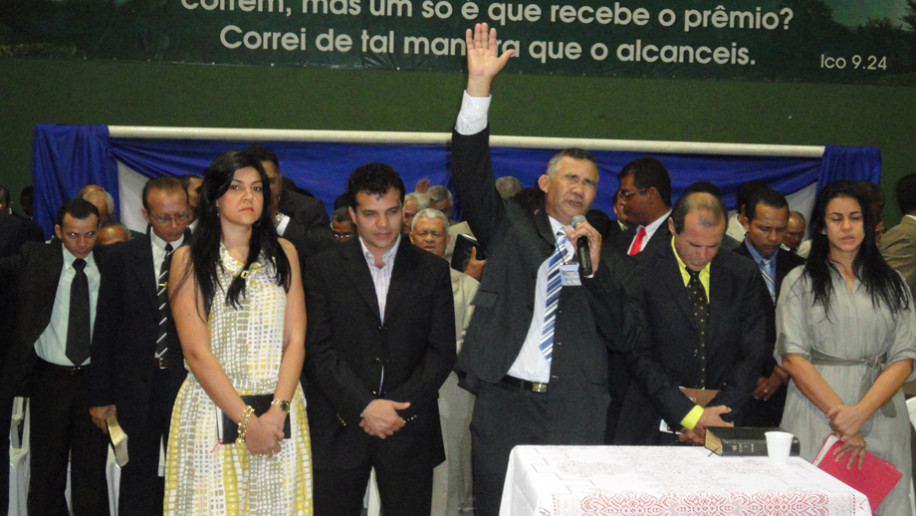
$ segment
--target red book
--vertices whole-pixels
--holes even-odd
[[[825,440],[823,445],[815,458],[813,464],[851,487],[867,496],[873,512],[902,477],[902,473],[892,464],[866,451],[866,456],[863,462],[862,469],[858,469],[858,462],[854,463],[851,469],[847,469],[849,457],[847,453],[840,461],[836,462],[833,452],[843,444],[835,434],[830,434]]]

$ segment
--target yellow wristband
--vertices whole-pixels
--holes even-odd
[[[681,426],[689,430],[693,430],[701,417],[703,413],[703,407],[697,405],[681,420]]]

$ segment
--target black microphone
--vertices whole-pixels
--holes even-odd
[[[577,240],[576,244],[578,260],[580,265],[580,274],[583,276],[589,276],[593,273],[590,255],[590,249],[588,239],[586,236],[580,236]],[[577,215],[572,218],[571,224],[574,228],[580,224],[587,222],[586,218],[581,215]]]

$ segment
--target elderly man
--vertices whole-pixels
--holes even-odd
[[[405,195],[403,214],[402,234],[408,235],[411,231],[413,217],[419,212],[429,207],[430,203],[429,199],[425,194],[418,192],[412,192]]]
[[[474,476],[475,513],[479,516],[497,515],[511,448],[518,444],[601,444],[604,438],[608,405],[608,349],[624,349],[631,338],[624,324],[624,298],[620,279],[616,275],[623,265],[621,256],[612,257],[602,245],[601,236],[589,223],[572,220],[576,216],[583,216],[596,196],[599,170],[589,152],[570,148],[552,157],[537,185],[545,193],[534,210],[512,199],[504,201],[498,193],[490,160],[488,118],[491,84],[513,52],[497,55],[496,31],[480,23],[466,34],[469,77],[452,139],[452,182],[463,210],[486,255],[487,263],[475,301],[475,309],[456,366],[467,388],[478,395],[471,427]],[[581,237],[588,241],[592,271],[584,272],[575,261],[575,244]]]
[[[694,191],[679,198],[666,225],[673,237],[645,258],[637,295],[648,332],[627,356],[632,380],[622,405],[615,439],[618,444],[664,445],[676,443],[679,439],[702,444],[706,426],[730,426],[732,418],[743,421],[740,411],[748,402],[755,387],[768,348],[765,342],[764,300],[768,296],[757,268],[751,260],[730,252],[719,252],[726,225],[726,210],[722,199],[708,192]],[[704,405],[680,388],[705,390],[715,396]]]
[[[459,387],[456,373],[452,372],[440,390],[438,398],[443,438],[446,449],[446,462],[434,468],[432,515],[452,515],[473,509],[471,473],[470,434],[469,426],[474,402],[473,395]],[[443,258],[446,246],[450,238],[447,229],[448,220],[442,212],[431,208],[419,211],[412,221],[410,239],[411,243]],[[454,269],[450,269],[455,318],[456,348],[460,352],[463,333],[469,322],[473,311],[471,303],[479,284],[477,280]]]

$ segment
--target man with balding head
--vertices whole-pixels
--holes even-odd
[[[623,402],[615,438],[618,444],[665,445],[684,440],[702,444],[706,426],[721,426],[743,421],[740,411],[747,403],[755,386],[766,350],[764,323],[764,285],[755,265],[751,260],[730,252],[719,252],[725,230],[727,213],[722,199],[705,191],[683,195],[676,203],[666,225],[673,236],[648,256],[642,264],[644,268],[636,295],[645,321],[646,333],[627,357],[632,381]],[[681,391],[681,387],[709,391],[715,395],[704,408]]]
[[[148,225],[146,233],[111,249],[112,272],[110,281],[100,290],[99,303],[100,330],[92,350],[93,367],[90,373],[90,398],[93,420],[101,432],[107,432],[105,419],[114,414],[128,436],[129,463],[123,467],[120,487],[119,508],[120,514],[151,515],[162,512],[163,484],[158,472],[160,442],[167,443],[171,411],[178,389],[186,376],[179,341],[171,318],[166,282],[173,252],[186,241],[190,233],[186,229],[192,218],[186,190],[177,178],[161,176],[147,181],[142,192],[142,214]]]

